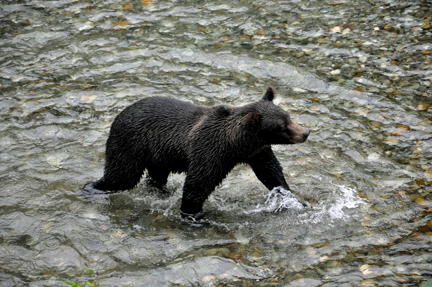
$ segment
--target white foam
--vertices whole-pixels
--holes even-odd
[[[300,219],[302,223],[316,223],[323,222],[332,223],[336,220],[340,219],[345,220],[352,216],[346,212],[350,209],[358,208],[360,204],[364,204],[367,202],[359,197],[357,192],[352,188],[344,186],[338,186],[340,191],[334,190],[332,193],[332,197],[336,199],[334,202],[322,202],[319,204],[312,207],[306,214],[302,215]]]
[[[331,224],[336,220],[346,220],[352,216],[347,211],[350,209],[358,208],[361,204],[366,204],[365,200],[359,197],[357,191],[352,188],[344,186],[335,186],[339,188],[333,189],[331,196],[324,201],[314,205],[314,206],[305,208],[303,205],[291,192],[280,187],[274,188],[266,197],[266,199],[263,205],[259,204],[255,209],[246,212],[246,213],[271,212],[276,212],[289,211],[291,216],[296,217],[296,221],[301,224],[306,223],[318,223],[323,222]]]
[[[258,213],[263,211],[270,212],[279,212],[285,210],[296,211],[303,210],[304,208],[303,204],[299,202],[299,201],[290,191],[285,189],[281,187],[277,187],[270,191],[270,192],[266,197],[266,199],[263,205],[259,204],[257,206],[255,209],[249,211],[245,211],[246,214],[253,213]]]
[[[271,210],[274,210],[274,212],[278,212],[286,209],[291,210],[300,210],[304,208],[304,207],[299,201],[291,192],[291,191],[283,189],[282,187],[275,187],[268,195],[265,204],[269,206]]]

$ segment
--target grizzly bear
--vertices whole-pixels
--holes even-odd
[[[103,177],[89,187],[109,193],[133,188],[140,180],[145,169],[153,182],[160,187],[164,187],[171,172],[176,173],[186,172],[181,207],[182,216],[195,220],[201,218],[203,203],[234,167],[240,163],[249,164],[259,180],[270,190],[278,186],[289,189],[282,172],[282,168],[272,150],[271,145],[304,143],[310,132],[292,121],[288,113],[273,103],[276,91],[270,86],[261,100],[243,106],[235,107],[220,105],[209,107],[199,106],[173,99],[161,97],[150,97],[140,100],[125,109],[114,119],[106,145],[106,161]]]

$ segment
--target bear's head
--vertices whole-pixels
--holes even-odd
[[[296,144],[305,142],[311,131],[300,126],[292,121],[288,113],[273,103],[273,100],[275,96],[275,92],[273,87],[269,87],[263,98],[254,104],[254,111],[247,114],[247,126],[257,131],[260,137],[268,144]]]

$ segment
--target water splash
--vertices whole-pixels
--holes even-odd
[[[305,208],[296,197],[290,191],[285,189],[281,187],[275,187],[268,195],[265,204],[270,207],[271,210],[274,210],[274,212],[278,212],[284,210],[301,210]]]
[[[349,210],[351,209],[358,208],[361,204],[365,204],[367,202],[358,196],[357,192],[352,188],[344,186],[339,186],[340,192],[333,190],[331,198],[335,198],[335,201],[330,203],[328,202],[323,202],[318,205],[316,205],[308,212],[301,217],[301,223],[313,223],[326,222],[331,223],[335,221],[340,219],[345,220],[351,217]]]
[[[358,208],[361,204],[365,204],[367,202],[358,196],[357,191],[352,188],[344,186],[336,186],[340,189],[335,189],[327,199],[311,207],[304,207],[302,203],[298,200],[292,192],[279,187],[275,188],[267,195],[265,203],[263,205],[259,204],[256,208],[245,213],[270,212],[290,212],[290,216],[294,216],[296,222],[300,224],[309,223],[316,223],[325,222],[330,224],[339,219],[345,220],[351,217],[352,209]]]
[[[249,211],[245,211],[246,214],[264,212],[262,211],[271,212],[278,212],[282,211],[287,210],[291,212],[297,212],[306,208],[303,205],[295,196],[292,192],[281,187],[273,188],[267,196],[264,205],[258,204],[255,209]]]

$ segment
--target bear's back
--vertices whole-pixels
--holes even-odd
[[[186,102],[164,97],[148,97],[137,102],[129,107],[137,120],[146,122],[139,122],[144,125],[151,124],[173,126],[183,125],[184,127],[193,126],[206,112],[209,108],[199,106]]]
[[[189,152],[190,132],[193,128],[206,114],[206,112],[209,108],[197,106],[186,102],[164,97],[149,97],[141,100],[124,109],[116,118],[111,128],[111,140],[119,141],[123,144],[129,146],[138,154],[143,154],[148,162],[163,164],[173,164],[178,167],[173,169],[176,171],[184,171],[187,165]],[[116,134],[123,134],[121,138],[115,137]]]

